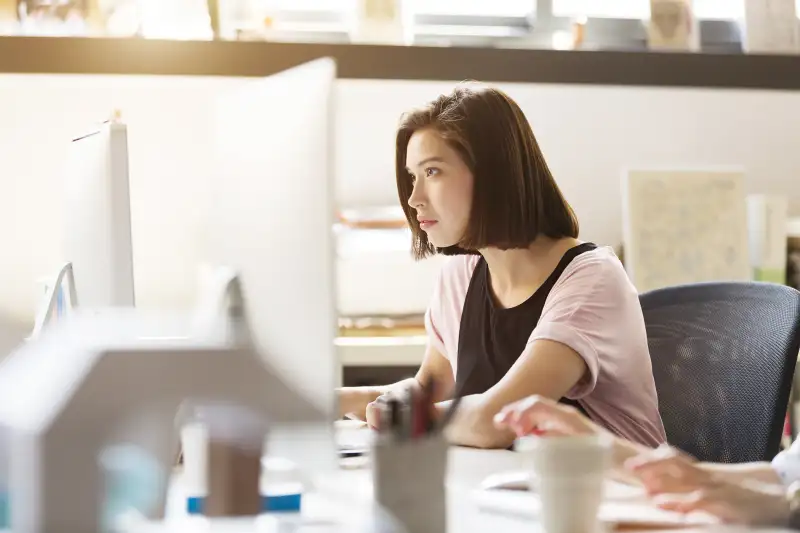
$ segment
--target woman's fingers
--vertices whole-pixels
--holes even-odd
[[[644,470],[660,468],[664,465],[690,465],[695,463],[694,459],[675,448],[665,444],[645,453],[637,455],[626,462],[626,466],[634,470]]]
[[[659,508],[680,513],[685,514],[701,510],[709,504],[702,490],[697,490],[688,493],[666,494],[655,496],[652,502]]]
[[[380,428],[380,416],[384,406],[397,394],[391,391],[377,397],[374,401],[370,402],[367,406],[366,413],[367,422],[369,427],[376,430]]]
[[[366,412],[366,421],[369,428],[375,430],[379,429],[380,425],[380,412],[381,408],[379,400],[375,400],[367,405]]]
[[[494,421],[497,426],[504,429],[510,429],[520,436],[537,433],[568,435],[596,433],[596,426],[570,406],[566,406],[539,396],[532,396],[511,404],[504,408],[495,416]]]
[[[625,467],[640,479],[650,494],[671,493],[688,493],[709,486],[713,477],[695,464],[691,458],[676,450],[667,446],[663,446],[655,450],[632,458],[625,463]]]
[[[654,497],[653,501],[656,506],[665,510],[686,514],[697,512],[703,512],[716,517],[725,523],[746,524],[750,523],[759,524],[760,520],[758,512],[751,512],[747,504],[737,506],[735,498],[729,498],[726,492],[713,489],[702,489],[679,494],[665,494]]]

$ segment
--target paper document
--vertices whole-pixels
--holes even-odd
[[[600,516],[602,522],[613,527],[677,527],[711,525],[718,523],[715,518],[704,513],[683,514],[661,510],[646,502],[636,501],[611,501],[607,500],[601,505]],[[532,492],[485,490],[478,490],[473,493],[473,500],[481,511],[514,516],[524,519],[536,519],[541,511],[541,503],[538,495]]]
[[[639,292],[688,283],[719,281],[749,281],[752,277],[749,252],[744,172],[735,170],[712,170],[632,169],[623,176],[623,227],[625,268]]]

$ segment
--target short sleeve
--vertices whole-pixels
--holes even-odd
[[[792,443],[791,447],[779,453],[772,461],[772,466],[785,485],[788,486],[795,482],[800,481],[800,437]]]
[[[429,345],[447,358],[448,355],[446,351],[444,339],[441,331],[441,314],[443,306],[443,272],[440,271],[437,277],[429,304],[424,316],[424,323]]]
[[[631,305],[640,306],[637,295],[632,291],[624,271],[619,272],[610,264],[601,260],[588,260],[565,272],[548,297],[540,319],[529,339],[529,344],[538,340],[551,340],[568,346],[582,357],[587,367],[587,374],[565,395],[572,400],[580,399],[592,393],[597,383],[601,367],[600,360],[601,356],[613,358],[623,356],[627,350],[624,339],[627,322],[633,317]]]

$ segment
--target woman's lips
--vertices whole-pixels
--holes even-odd
[[[419,224],[421,229],[425,230],[429,229],[434,226],[437,222],[438,221],[432,220],[422,219],[424,220],[419,220]]]

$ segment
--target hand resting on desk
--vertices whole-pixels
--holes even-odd
[[[665,509],[685,513],[703,511],[726,522],[756,525],[786,525],[789,513],[789,505],[783,487],[775,483],[770,483],[761,466],[754,465],[746,469],[736,469],[734,465],[697,464],[692,458],[668,446],[652,450],[617,437],[614,442],[614,465],[617,472],[642,484],[657,505]],[[589,435],[607,431],[592,422],[571,406],[562,405],[542,397],[533,396],[506,406],[495,416],[495,423],[500,427],[513,430],[517,436],[537,435],[542,438],[571,435]]]
[[[759,480],[733,480],[701,466],[692,458],[673,448],[663,447],[628,460],[626,466],[638,476],[659,507],[683,513],[701,511],[714,515],[726,522],[762,526],[785,526],[789,519],[790,507],[785,490],[781,485],[763,482]]]

